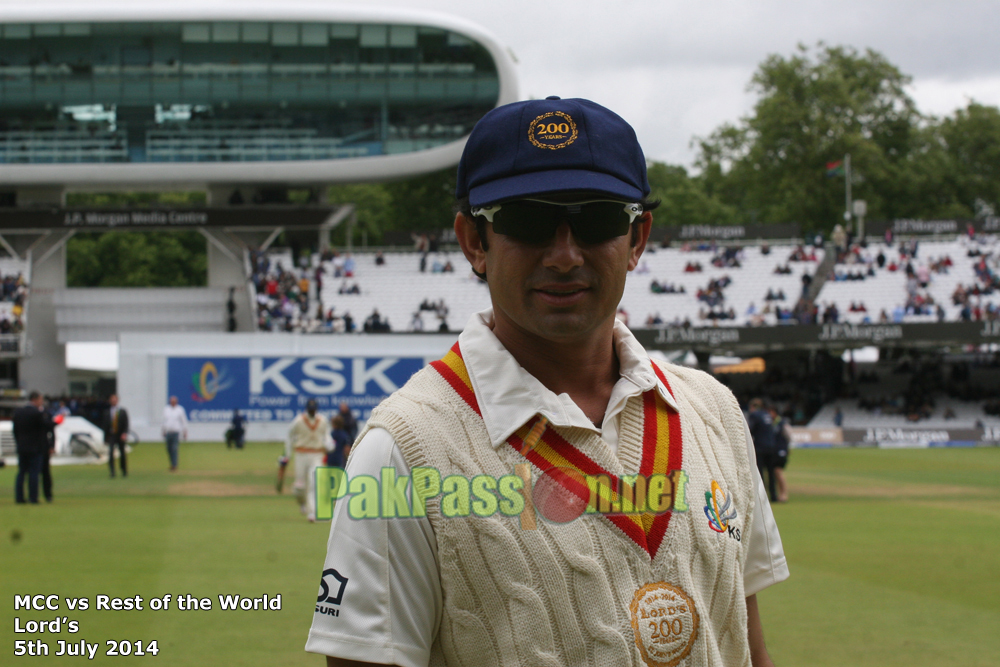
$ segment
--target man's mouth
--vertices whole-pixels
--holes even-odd
[[[590,289],[585,285],[574,284],[570,285],[545,285],[537,287],[536,290],[543,301],[547,302],[551,305],[556,306],[568,306],[573,304],[582,298],[584,293]]]

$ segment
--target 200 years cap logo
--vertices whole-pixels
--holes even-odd
[[[554,111],[540,115],[533,120],[528,129],[528,137],[532,144],[540,148],[554,150],[563,148],[573,143],[578,138],[578,128],[570,115],[561,111]]]
[[[635,636],[635,643],[640,650],[643,661],[650,667],[673,667],[689,655],[698,633],[699,617],[693,601],[687,593],[679,587],[663,582],[646,584],[636,591],[630,606],[631,621]]]

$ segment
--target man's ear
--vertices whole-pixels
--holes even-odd
[[[637,267],[639,259],[645,249],[651,230],[652,221],[653,217],[651,211],[646,211],[635,221],[637,236],[636,241],[632,246],[627,270],[632,271]]]
[[[473,270],[481,274],[486,274],[486,252],[483,248],[483,244],[473,221],[460,212],[456,215],[454,226],[457,240],[465,256],[472,266]]]

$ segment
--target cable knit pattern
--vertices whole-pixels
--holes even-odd
[[[630,608],[635,592],[646,584],[664,582],[683,590],[692,598],[700,620],[697,637],[681,666],[745,667],[749,665],[743,573],[754,497],[741,411],[730,391],[701,371],[660,364],[680,408],[684,469],[688,475],[686,512],[674,512],[662,542],[654,558],[604,516],[590,514],[563,525],[551,523],[539,516],[537,530],[521,530],[518,517],[443,517],[439,497],[427,501],[428,515],[436,536],[443,591],[443,617],[429,664],[436,666],[641,667],[644,662],[633,631]],[[375,410],[365,429],[384,428],[392,435],[410,467],[429,466],[438,469],[443,480],[448,475],[503,477],[526,460],[510,445],[493,448],[482,420],[432,368],[425,368]],[[618,459],[593,433],[576,429],[550,427],[612,474],[635,474],[640,467],[644,414],[641,396],[630,399],[621,415]],[[738,515],[731,523],[742,531],[742,539],[710,529],[704,508],[713,480],[732,498]],[[542,473],[533,466],[535,481]]]

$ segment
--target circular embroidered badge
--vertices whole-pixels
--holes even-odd
[[[690,653],[698,632],[699,617],[693,601],[687,593],[680,588],[664,582],[646,584],[637,590],[630,605],[631,619],[636,644],[646,665],[650,667],[674,667]]]
[[[540,148],[554,150],[563,148],[573,143],[578,138],[578,128],[569,114],[559,111],[554,111],[540,115],[533,120],[528,129],[528,137],[532,144]]]

